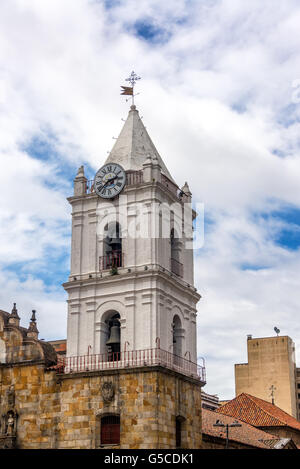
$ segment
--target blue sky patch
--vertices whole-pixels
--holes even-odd
[[[145,20],[141,20],[134,23],[133,28],[135,35],[148,42],[155,43],[163,43],[167,42],[170,37],[170,32],[165,29],[160,28],[152,23],[151,21]]]
[[[244,271],[257,271],[264,270],[268,268],[267,266],[257,265],[256,264],[244,263],[239,265],[239,268]]]
[[[54,177],[50,180],[46,179],[43,181],[46,186],[52,189],[58,189],[58,184],[66,193],[66,197],[71,195],[73,190],[73,183],[79,164],[72,161],[67,160],[64,155],[57,150],[58,142],[54,135],[47,133],[44,138],[41,135],[33,137],[29,143],[20,148],[31,157],[45,162],[45,164],[53,165],[55,172],[52,176],[58,176],[58,180]],[[84,164],[85,171],[87,179],[93,179],[95,172],[93,168],[88,163],[84,162],[84,158],[82,158],[82,164]],[[79,148],[74,148],[74,154],[79,152]],[[62,186],[62,180],[64,181]]]
[[[17,274],[20,282],[24,282],[31,276],[34,278],[43,282],[45,286],[44,291],[48,292],[54,289],[61,288],[60,285],[68,280],[70,268],[70,250],[68,249],[64,252],[51,257],[51,251],[54,255],[54,250],[50,248],[44,262],[42,263],[34,261],[18,262],[12,262],[7,266],[2,268],[2,272],[11,272]]]
[[[262,214],[259,216],[267,221],[271,219],[276,220],[283,223],[283,228],[275,233],[274,234],[273,241],[278,245],[286,249],[293,250],[297,250],[300,246],[300,208],[292,206],[286,205],[280,209],[271,211],[267,213]]]

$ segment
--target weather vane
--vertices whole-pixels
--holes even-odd
[[[127,81],[132,85],[130,87],[122,86],[121,87],[121,95],[128,95],[132,96],[132,105],[134,105],[134,87],[137,81],[141,79],[134,71],[132,71],[129,77],[124,80]]]

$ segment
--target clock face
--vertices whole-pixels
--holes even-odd
[[[105,198],[113,198],[121,192],[124,187],[126,180],[126,174],[124,170],[120,165],[113,163],[107,163],[97,171],[94,181],[94,185],[95,191],[100,197]]]

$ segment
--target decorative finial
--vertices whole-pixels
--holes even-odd
[[[32,338],[37,340],[38,338],[39,331],[38,331],[36,323],[36,310],[32,310],[32,315],[29,326],[27,334],[28,337]]]
[[[83,177],[84,177],[84,166],[82,166],[84,165],[80,166],[77,173],[76,178]]]
[[[20,319],[18,315],[17,309],[16,307],[16,303],[13,303],[13,307],[11,313],[11,317],[13,317],[19,319]]]
[[[135,110],[136,109],[134,105],[134,87],[137,81],[141,79],[141,77],[137,76],[137,74],[133,71],[132,71],[129,77],[124,80],[129,82],[131,86],[130,87],[122,86],[121,87],[121,95],[128,95],[132,96],[132,103],[131,110]]]
[[[16,303],[13,303],[13,307],[10,315],[8,319],[9,324],[12,325],[16,326],[18,327],[20,322],[20,318],[18,314],[18,311],[16,307]]]
[[[36,310],[32,310],[32,314],[31,321],[32,322],[36,323]]]

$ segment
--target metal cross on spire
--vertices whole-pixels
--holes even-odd
[[[134,71],[132,71],[129,77],[124,80],[127,81],[131,84],[131,87],[129,87],[121,86],[122,90],[121,91],[121,95],[131,95],[132,97],[132,105],[134,105],[134,87],[137,81],[141,79]]]

